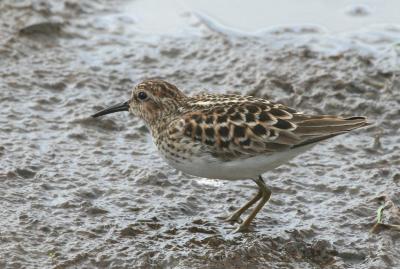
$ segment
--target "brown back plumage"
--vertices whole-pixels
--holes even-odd
[[[190,98],[184,111],[177,123],[184,130],[183,134],[187,137],[202,144],[216,155],[225,158],[232,158],[286,150],[292,148],[299,147],[315,143],[340,134],[368,125],[365,117],[359,117],[343,118],[338,116],[322,115],[307,115],[300,113],[293,109],[264,99],[249,96],[225,95],[202,95]]]

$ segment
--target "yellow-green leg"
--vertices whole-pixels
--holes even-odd
[[[268,188],[260,175],[257,179],[254,179],[259,188],[259,192],[261,192],[261,197],[259,202],[249,215],[245,220],[244,222],[240,224],[238,228],[234,231],[237,232],[241,232],[248,231],[250,224],[257,214],[265,204],[270,198],[271,194],[271,192]],[[255,199],[257,196],[247,203],[244,207]],[[253,202],[254,204],[257,200]]]
[[[240,217],[241,215],[262,197],[262,193],[261,190],[258,190],[257,194],[249,201],[244,205],[240,208],[238,209],[231,215],[227,218],[224,220],[231,222],[241,222]]]

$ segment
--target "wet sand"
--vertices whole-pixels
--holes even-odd
[[[162,35],[148,35],[138,26],[141,19],[126,15],[131,2],[83,1],[64,0],[48,4],[43,1],[1,1],[0,51],[0,268],[400,268],[399,231],[387,230],[371,233],[377,210],[385,200],[394,205],[384,212],[386,223],[400,224],[400,135],[400,26],[389,25],[332,35],[315,27],[280,27],[249,35],[242,35],[197,14],[183,14],[181,19],[187,22],[186,31]],[[271,200],[254,221],[254,233],[232,234],[234,226],[217,219],[247,202],[256,190],[251,181],[230,182],[195,178],[172,169],[158,155],[142,121],[125,113],[117,114],[94,120],[88,116],[104,106],[125,100],[134,84],[148,77],[161,77],[177,85],[188,94],[195,94],[205,90],[218,93],[232,92],[267,97],[307,112],[367,116],[374,125],[322,143],[294,160],[264,175],[273,192]]]

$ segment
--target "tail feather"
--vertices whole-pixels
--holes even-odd
[[[301,142],[292,147],[298,147],[318,142],[338,135],[343,134],[355,129],[370,125],[365,117],[356,117],[344,118],[333,116],[307,116],[301,115],[296,119],[295,117],[297,127],[294,131],[295,134],[301,138]]]

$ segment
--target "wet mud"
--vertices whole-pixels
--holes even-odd
[[[232,34],[199,16],[186,14],[190,33],[171,35],[149,35],[136,29],[136,21],[122,12],[125,2],[89,1],[5,1],[0,4],[0,268],[400,268],[400,232],[392,229],[371,230],[376,220],[376,209],[389,200],[392,206],[384,212],[384,222],[400,225],[399,207],[400,203],[400,26],[372,27],[363,31],[331,35],[313,27],[272,29],[255,35]],[[373,125],[327,141],[264,176],[273,193],[270,201],[254,221],[254,233],[232,234],[234,226],[217,218],[243,205],[257,190],[251,181],[223,181],[202,179],[186,175],[171,168],[159,156],[142,121],[128,114],[115,114],[97,120],[88,116],[105,106],[125,100],[134,84],[148,77],[161,77],[177,85],[189,95],[205,91],[220,93],[232,92],[267,97],[307,112],[367,116]]]

